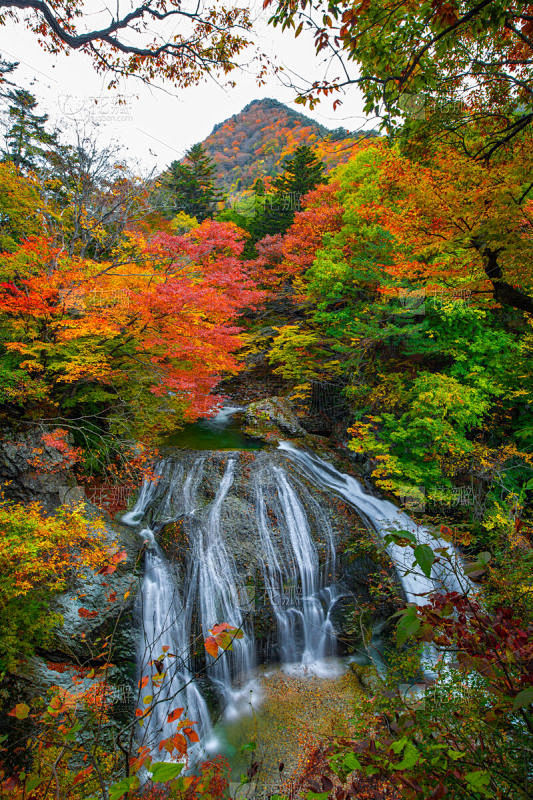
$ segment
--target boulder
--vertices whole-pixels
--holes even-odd
[[[245,412],[245,433],[258,438],[262,438],[268,441],[276,441],[286,438],[305,438],[307,434],[290,403],[286,398],[272,397],[249,404]]]

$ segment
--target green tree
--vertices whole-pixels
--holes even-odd
[[[173,217],[181,211],[201,222],[214,215],[218,203],[222,196],[215,184],[214,177],[216,173],[216,168],[214,162],[206,152],[201,143],[192,146],[187,152],[183,161],[173,161],[162,180],[165,210],[166,216]]]
[[[18,169],[27,170],[35,169],[46,154],[47,150],[55,141],[55,135],[48,132],[45,127],[48,120],[47,114],[40,115],[36,114],[37,102],[34,96],[25,89],[13,88],[6,92],[5,96],[9,104],[7,128],[5,136],[5,142],[4,159],[11,161]]]
[[[471,153],[487,157],[521,133],[533,120],[531,101],[533,90],[533,33],[531,7],[517,0],[436,0],[429,2],[366,0],[362,3],[335,0],[295,3],[290,0],[266,0],[275,9],[270,22],[299,34],[303,26],[313,29],[316,53],[330,49],[342,66],[341,77],[317,82],[301,88],[299,102],[314,106],[319,96],[357,84],[365,96],[365,113],[381,117],[386,130],[393,131],[404,126],[408,140],[416,132],[434,135],[441,142],[444,131]]]
[[[273,184],[277,194],[292,193],[300,197],[306,194],[320,184],[328,182],[325,176],[325,166],[317,157],[308,145],[301,145],[295,150],[293,155],[284,160],[284,172],[274,180]]]
[[[308,145],[301,145],[293,153],[285,159],[283,164],[284,172],[273,181],[274,192],[269,194],[265,195],[263,182],[258,180],[255,185],[256,205],[256,213],[249,228],[254,241],[258,241],[267,235],[273,235],[286,232],[293,222],[295,213],[299,209],[301,200],[307,193],[321,184],[326,183],[325,166],[317,157]]]

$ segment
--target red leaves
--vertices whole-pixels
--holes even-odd
[[[219,647],[214,637],[207,637],[204,642],[205,649],[213,658],[217,658],[218,654]]]
[[[192,728],[188,726],[183,728],[183,733],[186,735],[190,742],[199,742],[199,737],[196,731]]]
[[[75,786],[82,782],[91,775],[94,769],[94,765],[90,765],[85,769],[81,771],[76,775],[74,779],[73,784]]]
[[[214,658],[217,658],[219,649],[225,650],[230,648],[231,650],[233,639],[239,639],[243,637],[243,631],[226,623],[222,623],[214,626],[209,632],[212,635],[205,639],[204,644],[206,651]]]
[[[210,633],[215,637],[224,632],[225,631],[233,631],[238,630],[227,623],[221,623],[216,625],[211,629],[210,628]]]
[[[184,710],[183,708],[177,708],[168,714],[167,718],[167,722],[170,723],[174,722],[176,720],[180,717]]]
[[[452,25],[458,20],[457,11],[457,5],[455,0],[432,0],[432,8],[434,9],[436,17],[444,28]]]
[[[151,757],[150,752],[150,747],[143,745],[138,748],[139,756],[130,758],[130,768],[132,772],[138,772]]]
[[[164,749],[171,754],[175,750],[181,755],[186,755],[188,746],[186,737],[178,732],[172,736],[160,741],[158,748],[160,752]]]
[[[508,698],[504,704],[501,700],[493,708],[503,710],[511,705],[511,699],[517,696],[522,689],[530,685],[533,674],[533,625],[516,617],[512,609],[500,606],[489,615],[480,607],[479,603],[465,595],[452,593],[432,595],[428,604],[418,609],[418,617],[423,624],[422,628],[431,632],[429,639],[441,647],[456,650],[458,663],[466,671],[475,670],[487,678],[495,697]]]
[[[87,609],[82,607],[78,609],[78,614],[81,618],[85,618],[89,619],[97,617],[99,612],[97,611],[90,611]]]
[[[127,560],[127,554],[125,550],[116,553],[110,558],[110,562],[97,571],[97,574],[106,575],[111,574],[115,572],[118,564],[122,562]]]
[[[341,230],[343,209],[337,200],[338,184],[333,182],[319,187],[305,195],[305,209],[296,213],[294,221],[283,239],[279,235],[265,237],[257,246],[258,258],[249,265],[253,274],[262,285],[272,288],[302,275],[313,264],[317,251],[322,245],[324,234]]]
[[[234,324],[243,309],[255,306],[263,297],[249,277],[241,257],[245,239],[244,233],[231,223],[207,221],[184,236],[158,235],[148,244],[141,236],[135,243],[140,261],[146,261],[146,275],[139,275],[138,265],[125,265],[119,278],[109,275],[103,263],[97,278],[93,262],[59,253],[48,239],[26,240],[15,254],[6,255],[5,272],[25,277],[0,286],[0,311],[8,326],[7,345],[30,376],[38,375],[45,395],[60,401],[69,384],[82,380],[106,386],[119,382],[138,381],[138,370],[146,367],[145,391],[165,398],[176,397],[181,414],[185,405],[190,420],[206,414],[217,402],[210,393],[222,374],[234,374],[241,368],[234,353],[241,347],[238,328]],[[51,435],[50,444],[65,449],[64,437]],[[21,380],[18,400],[26,400],[26,381]],[[63,452],[72,461],[78,459],[76,449]],[[124,358],[124,349],[135,351],[135,359]],[[112,574],[112,564],[100,574]],[[52,354],[46,343],[55,342]]]
[[[176,733],[173,737],[171,737],[170,741],[173,747],[173,749],[177,750],[180,754],[185,755],[187,752],[187,747],[188,747],[186,738],[180,733]]]
[[[141,689],[145,688],[148,683],[149,679],[149,677],[147,676],[143,676],[139,682],[138,685],[140,689]]]

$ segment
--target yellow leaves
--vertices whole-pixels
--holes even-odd
[[[30,712],[30,709],[28,705],[24,703],[18,703],[8,714],[8,716],[12,716],[20,720],[23,720],[27,718]]]
[[[20,367],[25,370],[29,372],[43,372],[44,368],[42,364],[35,360],[29,359],[20,363]]]
[[[98,353],[85,350],[79,357],[77,361],[68,363],[64,366],[62,374],[58,376],[57,381],[65,383],[73,383],[83,379],[92,379],[102,383],[109,382],[116,376],[117,372],[111,368],[107,361],[106,356]]]
[[[21,342],[4,342],[3,345],[7,351],[12,352],[18,352],[22,354],[28,354],[33,352],[33,347],[29,344]]]
[[[91,566],[101,562],[106,557],[102,545],[102,522],[97,520],[87,521],[78,509],[62,509],[57,516],[46,516],[38,504],[34,503],[24,506],[3,502],[0,506],[0,569],[5,578],[0,589],[3,604],[14,598],[25,594],[40,587],[46,587],[48,591],[57,591],[63,588],[66,575],[71,570],[87,565]]]
[[[299,400],[308,401],[311,395],[311,383],[307,383],[297,384],[293,389],[290,396],[291,401],[295,402]]]

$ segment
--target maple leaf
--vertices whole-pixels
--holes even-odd
[[[89,619],[90,618],[94,618],[98,615],[99,611],[90,611],[87,609],[82,607],[78,609],[78,614],[80,617]]]
[[[182,732],[186,735],[190,742],[199,742],[200,740],[198,734],[195,730],[190,727],[184,727]]]

